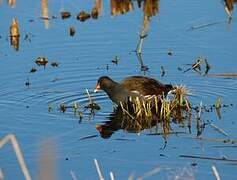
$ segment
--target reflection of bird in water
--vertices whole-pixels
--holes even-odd
[[[120,104],[120,102],[125,103],[127,102],[129,97],[136,97],[142,96],[153,95],[160,96],[164,94],[166,96],[169,91],[173,88],[172,85],[168,84],[167,85],[163,84],[157,80],[148,77],[138,76],[134,76],[128,77],[125,79],[120,83],[114,81],[110,78],[106,76],[101,76],[98,80],[96,87],[96,91],[99,90],[104,90],[112,101],[117,104]]]
[[[234,8],[234,4],[235,2],[236,4],[237,0],[225,0],[225,9],[227,13],[229,16],[230,17],[232,17],[232,13]]]
[[[96,125],[96,128],[97,130],[100,134],[102,138],[110,138],[111,136],[114,132],[119,130],[122,129],[128,132],[133,133],[138,133],[142,131],[143,129],[147,129],[152,127],[156,125],[159,120],[158,116],[154,115],[153,118],[153,120],[149,123],[148,123],[142,119],[137,119],[133,121],[126,119],[126,116],[124,116],[123,111],[119,106],[117,109],[115,109],[113,113],[108,117],[109,119],[109,121],[105,121],[104,123],[100,125]]]

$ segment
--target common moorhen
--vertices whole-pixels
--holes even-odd
[[[119,83],[114,81],[110,78],[106,76],[101,76],[98,80],[95,91],[96,92],[99,90],[104,90],[108,95],[111,100],[118,105],[122,102],[128,102],[128,98],[131,97],[143,97],[149,95],[154,95],[158,96],[163,94],[166,96],[169,91],[172,90],[173,86],[169,84],[163,84],[157,80],[148,77],[138,76],[133,76],[125,78],[124,80]]]

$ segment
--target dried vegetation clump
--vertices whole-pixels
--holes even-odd
[[[169,94],[166,98],[164,95],[160,96],[148,96],[140,98],[129,98],[129,103],[120,103],[120,106],[117,108],[120,108],[123,114],[122,118],[123,120],[122,124],[125,125],[124,129],[129,131],[131,129],[135,130],[135,132],[139,132],[143,129],[151,128],[155,126],[161,125],[162,130],[163,128],[163,133],[170,133],[170,121],[175,120],[181,122],[191,113],[191,106],[188,99],[187,95],[191,93],[183,86],[175,86],[173,90],[169,92]]]

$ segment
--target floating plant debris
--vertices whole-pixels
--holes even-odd
[[[51,62],[51,66],[54,67],[59,67],[59,64],[61,63],[55,62]]]
[[[25,81],[25,86],[29,87],[31,83],[30,82],[28,78],[26,82]]]
[[[83,113],[82,112],[78,112],[79,120],[81,121],[79,121],[80,123],[83,119]]]
[[[76,31],[75,27],[71,26],[69,29],[70,36],[74,36],[76,32]]]
[[[82,11],[77,15],[77,19],[82,22],[83,22],[90,18],[92,16],[84,11]]]
[[[204,59],[200,57],[198,58],[197,58],[194,64],[191,64],[191,67],[183,71],[183,73],[185,73],[191,70],[193,70],[197,72],[201,75],[207,75],[211,67],[210,64],[209,64],[207,59]],[[205,64],[205,68],[204,69],[206,70],[202,71],[202,65]]]
[[[171,50],[169,50],[167,54],[170,56],[173,56],[173,51]]]
[[[145,65],[142,65],[141,67],[141,71],[144,71],[145,72],[149,70],[149,67]]]
[[[30,33],[27,33],[24,38],[25,41],[31,42],[31,37],[32,37],[34,36]]]
[[[51,105],[48,105],[48,112],[52,112],[53,109]]]
[[[84,107],[86,108],[90,108],[92,110],[100,110],[101,109],[99,105],[94,102],[93,101],[93,100],[89,93],[88,89],[86,89],[86,92],[88,96],[89,102],[89,104]]]
[[[30,71],[30,73],[34,73],[38,70],[36,68],[32,68]]]
[[[61,104],[59,108],[60,112],[61,112],[65,113],[67,109],[67,106],[65,104]]]
[[[52,79],[51,82],[55,82],[60,80],[60,79],[56,77],[57,78]]]
[[[91,17],[94,19],[98,19],[99,13],[98,9],[95,7],[94,7],[91,12]]]
[[[35,61],[35,63],[39,66],[44,66],[45,67],[47,65],[48,61],[45,57],[38,57]]]
[[[101,109],[99,105],[93,102],[94,103],[91,103],[85,106],[85,108],[88,108],[94,110],[100,110]]]
[[[111,62],[117,65],[118,65],[119,61],[118,55],[117,57],[116,55],[112,61],[111,59]]]
[[[71,13],[67,11],[63,11],[59,14],[61,14],[61,18],[64,19],[70,18],[71,17]]]
[[[59,110],[64,113],[66,110],[70,108],[71,110],[72,108],[74,113],[76,116],[77,110],[79,108],[79,104],[77,102],[73,102],[73,103],[74,104],[70,105],[61,104]]]
[[[79,103],[77,102],[73,102],[72,109],[73,107],[74,114],[78,113],[77,112],[78,107],[79,109]]]
[[[163,66],[160,66],[160,70],[162,78],[165,74],[165,71]]]

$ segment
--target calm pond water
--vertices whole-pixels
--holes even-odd
[[[158,167],[160,171],[146,179],[215,179],[211,165],[215,165],[222,179],[236,179],[236,162],[226,161],[196,159],[179,157],[185,155],[232,159],[237,160],[236,144],[212,141],[212,139],[237,139],[236,111],[237,93],[237,77],[230,77],[203,76],[192,70],[182,73],[193,64],[198,57],[206,58],[211,66],[209,74],[237,74],[237,64],[237,19],[237,14],[233,10],[233,18],[230,23],[221,1],[209,0],[194,1],[182,0],[177,1],[167,0],[154,1],[153,13],[151,17],[143,12],[143,8],[138,8],[137,1],[130,1],[127,8],[132,11],[116,16],[111,15],[111,2],[107,0],[102,1],[101,13],[97,19],[89,19],[83,23],[76,19],[77,14],[83,10],[89,13],[95,5],[95,1],[75,0],[66,1],[48,0],[48,9],[42,10],[42,2],[33,0],[17,1],[13,8],[5,1],[1,0],[0,11],[0,79],[1,83],[0,94],[0,138],[10,133],[15,134],[25,158],[26,164],[33,179],[39,178],[39,166],[47,153],[41,151],[43,142],[50,139],[51,144],[55,144],[54,154],[56,179],[71,179],[71,171],[80,179],[97,179],[98,177],[94,163],[94,158],[98,160],[105,179],[109,179],[109,171],[113,172],[116,179],[127,179],[131,175],[137,178]],[[86,89],[92,92],[98,79],[101,75],[107,75],[118,81],[130,75],[144,75],[158,79],[163,83],[182,84],[192,91],[193,95],[189,98],[192,105],[198,106],[202,100],[203,105],[211,107],[220,95],[222,103],[229,106],[221,108],[221,119],[214,112],[202,112],[201,119],[205,127],[201,135],[205,140],[197,140],[197,123],[194,112],[191,121],[191,132],[188,127],[188,122],[171,124],[173,132],[183,132],[169,135],[166,139],[167,143],[165,147],[165,139],[160,135],[150,136],[151,130],[145,130],[139,133],[133,133],[117,128],[109,138],[102,138],[97,130],[96,126],[105,122],[113,111],[112,104],[105,93],[91,94],[95,102],[100,105],[101,109],[91,116],[89,111],[84,112],[82,120],[70,109],[63,113],[59,111],[59,107],[62,103],[68,106],[76,102],[83,106],[88,103]],[[9,143],[0,149],[0,167],[6,179],[24,179],[11,146]],[[20,34],[19,51],[15,50],[10,44],[9,29],[14,17],[18,19]],[[143,29],[148,35],[144,40],[142,52],[143,65],[149,68],[147,72],[141,71],[141,65],[134,51],[139,40],[139,34]],[[44,68],[36,65],[35,60],[39,57],[46,57],[50,63]],[[69,11],[72,16],[67,19],[61,19],[60,11]],[[77,30],[73,38],[69,34],[69,29],[72,25]],[[213,124],[225,131],[228,135],[224,135],[214,128]],[[161,77],[160,66],[164,67],[165,75]],[[116,56],[119,60],[118,65],[111,62]],[[59,62],[59,67],[52,67],[51,62]],[[37,68],[36,72],[30,74],[31,68]],[[119,9],[112,12],[119,14]],[[167,54],[172,51],[172,56]],[[49,106],[52,110],[48,111]]]

